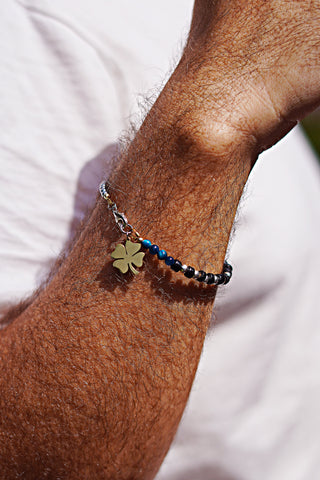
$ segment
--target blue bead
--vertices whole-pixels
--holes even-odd
[[[142,242],[142,246],[145,248],[149,248],[152,244],[150,240],[146,239],[145,238]]]
[[[159,248],[158,246],[154,244],[155,245],[151,245],[149,248],[150,253],[154,255],[158,253],[159,252]]]
[[[175,261],[173,257],[171,256],[167,256],[165,259],[165,261],[166,265],[170,266],[173,265],[174,261]]]
[[[167,256],[167,252],[164,250],[160,250],[157,254],[159,259],[162,260],[164,260]]]

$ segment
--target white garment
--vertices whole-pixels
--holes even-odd
[[[320,445],[317,439],[320,428],[320,324],[319,305],[320,183],[319,168],[301,132],[297,129],[277,146],[262,156],[252,174],[238,213],[234,237],[228,258],[234,267],[234,275],[229,285],[220,289],[216,303],[217,326],[209,333],[190,400],[177,436],[157,478],[171,480],[315,480],[320,469]],[[21,0],[0,3],[1,36],[0,41],[1,62],[0,159],[0,307],[4,310],[8,301],[15,301],[31,292],[41,281],[88,206],[93,204],[100,179],[105,176],[119,133],[129,125],[130,115],[139,118],[137,96],[161,84],[174,63],[187,32],[192,6],[192,1],[160,2],[119,0],[115,2],[75,0]]]

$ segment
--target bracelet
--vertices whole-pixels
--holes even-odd
[[[210,285],[219,285],[226,284],[230,281],[232,274],[232,266],[225,261],[222,273],[218,274],[208,273],[202,270],[197,270],[190,266],[185,265],[179,260],[169,256],[165,250],[160,249],[158,245],[154,244],[148,239],[144,239],[128,221],[125,215],[119,212],[117,206],[110,197],[108,184],[105,182],[101,182],[99,189],[102,198],[106,200],[108,207],[113,214],[115,222],[121,232],[126,235],[127,239],[124,246],[122,243],[117,245],[110,256],[115,260],[112,265],[123,273],[127,273],[129,269],[132,273],[136,274],[140,273],[132,266],[141,267],[145,253],[140,251],[141,247],[150,252],[150,254],[155,255],[174,271],[183,273],[185,277]]]

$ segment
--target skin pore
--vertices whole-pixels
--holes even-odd
[[[98,479],[153,479],[170,445],[185,406],[195,373],[212,310],[215,288],[200,285],[174,273],[149,255],[138,276],[122,275],[113,268],[110,253],[122,239],[103,199],[98,199],[95,207],[68,256],[61,264],[50,282],[0,335],[0,466],[1,478]],[[190,266],[217,273],[221,271],[236,208],[247,178],[259,152],[273,143],[294,125],[299,117],[319,104],[319,2],[290,2],[290,13],[285,1],[228,1],[196,1],[190,36],[180,63],[133,140],[122,154],[110,180],[112,197],[138,231]],[[280,42],[280,25],[286,48]],[[305,75],[298,82],[297,70]]]

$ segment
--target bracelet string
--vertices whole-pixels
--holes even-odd
[[[154,244],[148,239],[143,238],[137,231],[128,221],[124,213],[119,212],[117,206],[110,196],[107,182],[102,182],[99,187],[100,195],[106,200],[107,204],[113,215],[116,224],[122,234],[126,235],[126,240],[125,245],[118,244],[110,255],[114,259],[113,266],[119,269],[122,273],[126,273],[130,269],[132,273],[137,274],[139,273],[134,266],[138,267],[142,266],[145,253],[146,251],[153,255],[157,255],[158,259],[162,261],[174,271],[183,273],[185,277],[189,278],[208,285],[219,285],[226,284],[230,281],[232,274],[232,266],[225,261],[222,272],[218,274],[208,273],[202,270],[196,270],[194,267],[184,264],[179,260],[167,254],[166,250],[160,248],[158,245]],[[141,247],[145,252],[140,252]]]

